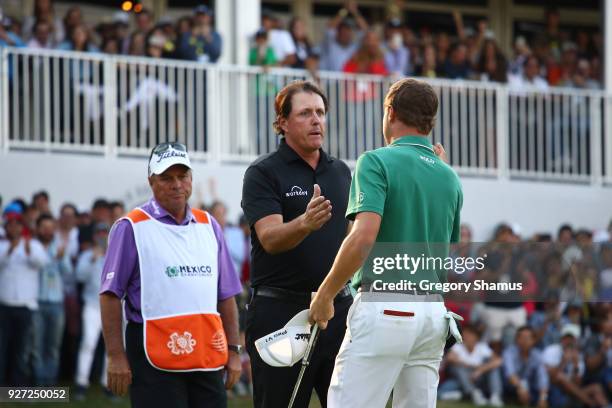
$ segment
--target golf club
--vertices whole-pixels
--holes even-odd
[[[302,360],[302,365],[289,403],[288,408],[292,408],[300,386],[300,384],[306,369],[309,364],[309,362],[312,350],[313,350],[319,335],[319,327],[315,324],[310,337],[304,356]]]

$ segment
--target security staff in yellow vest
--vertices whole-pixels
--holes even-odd
[[[227,407],[226,392],[239,378],[241,370],[237,310],[234,296],[242,291],[218,223],[211,215],[204,211],[190,208],[187,203],[192,191],[191,165],[184,145],[177,143],[163,143],[153,149],[149,162],[149,182],[154,196],[147,203],[133,210],[115,224],[110,235],[107,255],[102,273],[100,297],[104,337],[108,354],[108,387],[119,396],[130,390],[132,407]],[[124,348],[123,342],[121,299],[125,301],[127,323]],[[225,388],[223,382],[224,368],[226,376]]]

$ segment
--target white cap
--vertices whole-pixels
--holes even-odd
[[[262,337],[254,342],[258,352],[263,361],[272,366],[279,367],[287,367],[292,366],[303,358],[310,338],[310,329],[311,325],[308,321],[308,308],[297,314],[281,329]]]
[[[118,11],[113,14],[113,22],[116,23],[122,23],[128,25],[129,23],[129,14],[126,12],[122,11]]]
[[[170,145],[167,149],[159,153],[153,153],[150,159],[148,169],[149,176],[154,174],[158,175],[161,174],[173,165],[180,164],[192,169],[189,157],[186,151],[177,150]]]
[[[162,48],[164,47],[166,43],[166,39],[164,35],[155,34],[157,35],[153,35],[149,38],[149,42],[148,45],[152,46],[156,46]]]
[[[610,236],[609,232],[603,229],[599,229],[601,230],[596,230],[593,235],[593,241],[596,243],[604,243],[610,240]]]
[[[566,270],[570,268],[573,263],[583,261],[583,252],[578,246],[574,245],[566,249],[562,255],[563,269]]]
[[[580,326],[576,325],[578,324],[568,323],[563,326],[561,330],[561,337],[563,337],[567,335],[571,335],[572,336],[576,339],[580,338],[580,333],[581,331]]]

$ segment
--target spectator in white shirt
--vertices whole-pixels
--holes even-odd
[[[61,245],[65,247],[67,252],[73,261],[76,261],[79,249],[77,221],[77,208],[72,204],[66,203],[62,205],[59,213],[58,226],[56,233],[55,238]]]
[[[361,44],[364,34],[368,31],[369,27],[365,19],[360,14],[355,1],[348,1],[345,7],[339,10],[338,14],[329,23],[322,46],[322,51],[321,70],[343,71],[344,66],[357,50]],[[359,30],[354,36],[353,21],[345,18],[350,14],[357,23]]]
[[[401,77],[410,73],[410,52],[403,42],[402,25],[400,21],[395,18],[387,23],[385,35],[385,65],[388,72],[392,75]]]
[[[289,31],[281,28],[278,18],[269,10],[262,10],[262,27],[268,34],[268,43],[274,51],[279,66],[291,66],[296,63],[296,45]]]
[[[52,0],[35,0],[33,14],[24,19],[22,27],[22,38],[29,39],[35,35],[34,27],[37,22],[44,21],[49,24],[51,41],[54,45],[58,44],[65,39],[66,35],[62,19],[55,14]]]
[[[473,403],[477,406],[483,406],[488,404],[495,407],[504,406],[501,398],[502,390],[502,381],[500,369],[503,360],[494,353],[487,343],[480,341],[480,335],[476,329],[469,325],[465,325],[462,329],[463,343],[458,343],[453,346],[448,354],[447,359],[451,375],[458,381],[462,392],[471,397]],[[489,401],[484,397],[486,389],[490,395]]]
[[[107,247],[109,228],[108,224],[100,223],[94,226],[93,247],[83,252],[79,257],[76,269],[76,279],[83,284],[83,294],[82,329],[83,333],[79,351],[76,378],[76,388],[74,396],[76,400],[83,400],[87,389],[95,351],[102,332],[102,326],[99,302],[100,281]],[[102,386],[106,388],[106,375],[102,375],[101,382]],[[106,373],[106,359],[105,357],[103,373]]]
[[[50,26],[48,22],[44,21],[37,21],[33,28],[33,37],[28,41],[27,46],[28,48],[41,49],[49,49],[53,48],[53,46],[50,35]]]
[[[522,74],[510,76],[509,85],[516,90],[524,90],[527,88],[533,88],[538,91],[546,91],[548,88],[548,82],[540,76],[541,65],[537,57],[531,55],[524,62]]]
[[[50,261],[41,269],[40,288],[38,302],[38,309],[34,316],[33,347],[32,357],[34,370],[34,381],[37,386],[50,386],[55,385],[57,381],[60,361],[60,351],[65,321],[64,298],[64,280],[72,275],[73,269],[70,257],[64,245],[59,241],[55,239],[56,221],[50,214],[42,214],[37,221],[36,236],[47,252]]]
[[[526,59],[530,56],[532,52],[523,36],[519,36],[515,39],[514,48],[514,56],[512,60],[509,65],[509,70],[508,74],[511,76],[522,76],[524,64]]]
[[[549,405],[554,407],[559,406],[574,406],[579,403],[589,406],[598,407],[608,406],[608,401],[602,386],[598,382],[583,386],[582,381],[585,371],[585,364],[584,357],[580,350],[578,344],[581,330],[579,325],[570,323],[562,326],[560,343],[549,345],[543,352],[542,359],[550,378]]]
[[[29,384],[29,353],[31,344],[33,317],[38,305],[40,271],[48,261],[48,255],[39,240],[23,238],[23,218],[19,210],[13,205],[9,205],[5,211],[3,217],[5,222],[6,240],[0,242],[0,384],[23,386]],[[9,376],[6,375],[8,367],[12,368]]]

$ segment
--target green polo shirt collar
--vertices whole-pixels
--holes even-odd
[[[392,142],[390,146],[413,145],[419,145],[427,148],[433,150],[433,146],[429,138],[424,136],[414,136],[408,135],[399,138]]]

